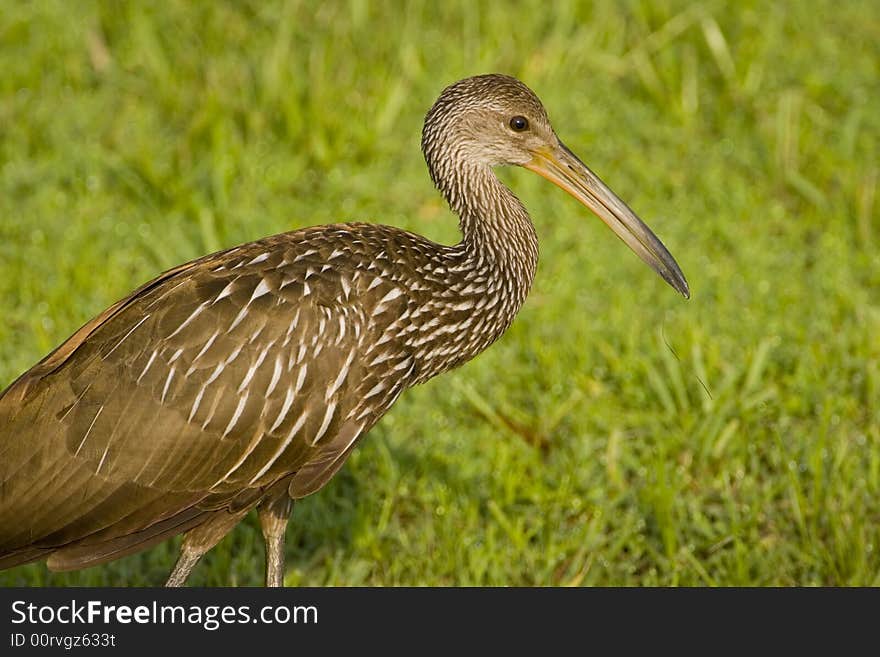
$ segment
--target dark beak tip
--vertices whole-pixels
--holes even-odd
[[[661,275],[672,288],[687,300],[691,299],[691,294],[689,285],[686,279],[679,269],[673,274],[661,273]]]
[[[691,299],[691,294],[688,282],[682,275],[678,285],[676,287],[680,294],[687,300]]]

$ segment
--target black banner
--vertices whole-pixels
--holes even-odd
[[[534,650],[577,648],[587,651],[601,647],[617,650],[694,647],[763,648],[776,641],[789,652],[797,645],[832,648],[855,647],[874,635],[879,598],[878,590],[859,590],[483,589],[135,589],[41,589],[0,589],[2,628],[0,656],[47,650],[96,654],[131,654],[196,645],[199,650],[260,650],[288,646],[290,651],[349,646],[365,649],[405,648],[418,653],[430,648],[469,653],[480,647],[494,654],[503,649]]]

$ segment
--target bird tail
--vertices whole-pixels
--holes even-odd
[[[146,549],[179,533],[184,532],[205,522],[214,514],[227,511],[203,511],[193,508],[140,531],[114,538],[96,542],[93,537],[85,537],[78,541],[62,546],[39,547],[25,546],[0,555],[0,571],[46,558],[49,569],[56,572],[74,570],[99,565]]]
[[[0,570],[4,570],[36,561],[40,560],[52,552],[52,548],[32,548],[27,548],[21,549],[5,554],[0,554]]]

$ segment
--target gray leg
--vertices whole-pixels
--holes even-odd
[[[270,587],[282,587],[283,583],[285,568],[284,550],[285,532],[292,509],[293,501],[288,495],[285,487],[279,496],[265,499],[258,508],[259,518],[265,541],[266,551],[266,573],[265,586]]]
[[[247,513],[248,509],[231,513],[225,510],[216,512],[201,524],[186,532],[181,548],[181,552],[173,570],[165,584],[166,587],[179,587],[184,585],[191,571],[203,555],[217,544],[241,519]]]
[[[172,572],[166,582],[164,587],[179,587],[183,586],[191,571],[203,554],[193,550],[189,550],[183,545],[181,552]]]

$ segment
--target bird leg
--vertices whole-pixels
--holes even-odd
[[[165,583],[165,587],[180,587],[184,585],[192,569],[200,559],[203,554],[187,548],[186,546],[181,546],[181,552],[172,572]]]
[[[284,552],[285,532],[292,509],[293,501],[289,496],[285,487],[278,496],[264,499],[258,508],[258,514],[265,542],[266,556],[266,571],[265,586],[270,587],[283,587],[285,564]]]
[[[210,516],[208,520],[186,532],[181,548],[181,552],[172,572],[165,583],[165,587],[178,587],[183,586],[193,568],[204,554],[212,548],[239,522],[249,509],[232,512],[225,510],[219,511]]]

